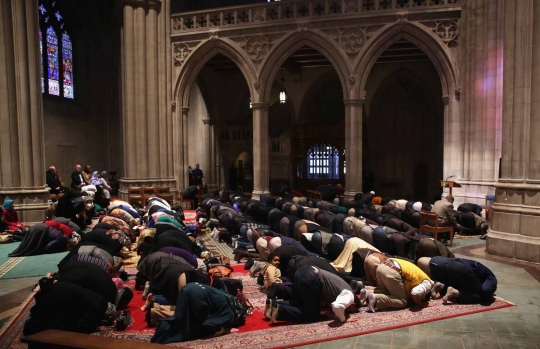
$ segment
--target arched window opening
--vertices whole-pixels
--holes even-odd
[[[308,151],[307,160],[307,179],[339,179],[340,174],[339,167],[339,152],[337,148],[331,145],[323,144],[313,145]]]
[[[74,97],[73,62],[73,50],[71,38],[65,27],[63,18],[58,8],[58,4],[56,0],[40,0],[39,4],[40,28],[39,33],[41,60],[41,75],[42,93],[50,95],[73,99]]]

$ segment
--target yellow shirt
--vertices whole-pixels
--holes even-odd
[[[268,262],[263,268],[260,273],[264,275],[264,283],[263,287],[266,288],[270,287],[273,283],[281,284],[282,283],[280,270]]]
[[[401,273],[405,289],[408,297],[411,297],[411,293],[412,289],[422,283],[423,280],[431,280],[427,274],[426,274],[419,268],[414,264],[405,260],[396,258],[390,258],[399,264],[401,268]]]

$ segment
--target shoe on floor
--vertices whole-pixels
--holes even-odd
[[[253,258],[249,258],[247,262],[246,262],[244,266],[244,270],[249,270],[254,264],[254,260]]]

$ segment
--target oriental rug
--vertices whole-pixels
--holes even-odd
[[[274,325],[263,319],[263,314],[266,297],[259,289],[255,278],[250,277],[240,266],[235,266],[234,278],[242,279],[244,286],[244,292],[254,307],[254,312],[248,319],[245,325],[229,334],[214,338],[197,340],[174,344],[182,347],[202,349],[216,349],[239,348],[243,349],[264,348],[284,348],[304,345],[393,329],[455,317],[513,306],[513,304],[497,297],[493,303],[481,305],[464,305],[454,304],[444,305],[441,300],[435,300],[430,302],[428,307],[421,307],[392,311],[383,311],[372,314],[366,312],[366,308],[362,308],[358,313],[350,314],[350,321],[342,324],[336,321],[330,309],[323,313],[319,322],[310,324],[283,324]],[[130,305],[130,310],[132,314],[132,324],[124,331],[105,330],[94,334],[96,335],[138,341],[151,341],[155,328],[148,328],[144,320],[144,313],[139,310],[144,303],[139,292],[135,292],[134,297]],[[0,335],[0,348],[26,348],[25,344],[20,341],[25,320],[34,301],[30,299],[20,307],[22,308]]]

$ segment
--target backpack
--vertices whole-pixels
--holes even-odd
[[[245,325],[248,315],[251,315],[253,311],[253,307],[247,298],[243,294],[242,290],[238,289],[236,296],[234,296],[222,291],[234,313],[234,320],[228,324],[232,327],[239,327]]]

